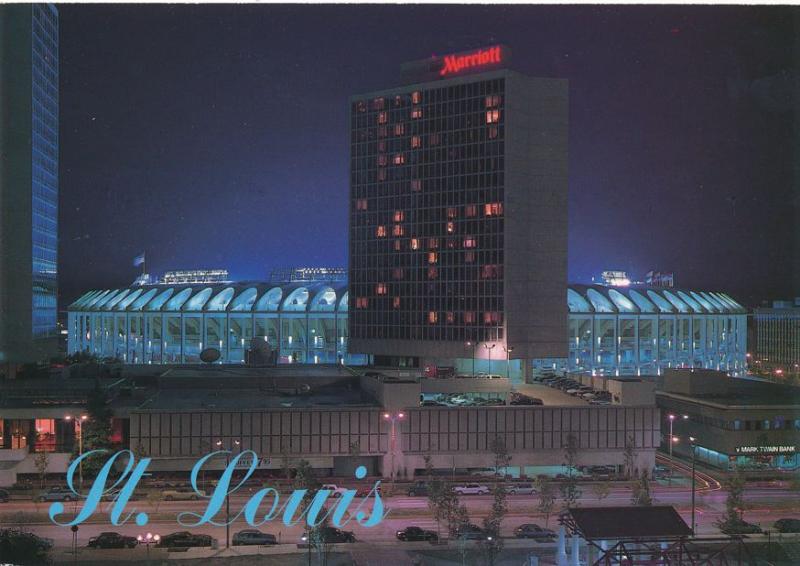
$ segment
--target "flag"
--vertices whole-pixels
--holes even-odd
[[[139,266],[144,264],[145,262],[145,252],[142,252],[140,255],[136,256],[133,260],[133,266]]]

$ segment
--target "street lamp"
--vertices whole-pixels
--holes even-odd
[[[696,477],[695,473],[696,467],[696,447],[695,443],[697,438],[689,436],[692,451],[691,468],[691,474],[692,478],[691,485],[691,512],[692,534],[696,537],[695,510],[695,495]]]
[[[226,548],[230,548],[230,492],[226,492]],[[230,451],[226,451],[226,470],[229,466],[230,462]],[[222,440],[219,440],[215,443],[219,450],[224,450]],[[239,440],[233,440],[233,444],[239,449],[241,444]]]
[[[492,350],[496,347],[496,343],[488,344],[484,343],[484,347],[488,350],[489,358],[489,372],[487,373],[491,374],[492,370]]]
[[[503,350],[505,351],[506,355],[506,359],[507,363],[506,368],[506,374],[507,380],[510,376],[510,356],[514,349],[514,347],[512,346],[503,346]]]
[[[149,549],[151,544],[157,544],[160,542],[161,538],[159,534],[153,534],[149,532],[144,535],[137,535],[137,540],[139,544],[144,544],[146,547],[146,560],[148,565],[150,564]]]
[[[670,438],[669,447],[669,453],[670,459],[672,459],[673,453],[672,445],[674,437],[673,432],[673,425],[676,418],[676,414],[669,414],[668,416],[670,429],[669,430],[669,440]],[[689,419],[688,415],[682,415],[682,419],[685,420]]]
[[[394,460],[396,448],[396,430],[395,425],[396,421],[404,419],[405,415],[402,411],[395,414],[387,412],[383,414],[384,419],[391,422],[390,437],[391,465],[391,478],[393,483],[395,479],[395,464]]]
[[[476,342],[472,341],[469,341],[465,342],[465,348],[472,348],[472,377],[476,376],[475,375],[475,352]]]
[[[83,423],[88,419],[88,415],[82,415],[78,418],[71,415],[66,415],[65,420],[69,422],[74,418],[75,424],[75,430],[78,434],[79,450],[79,459],[82,455],[83,450],[82,435]],[[79,491],[82,491],[83,485],[83,481],[82,466],[83,462],[81,458],[79,461]]]

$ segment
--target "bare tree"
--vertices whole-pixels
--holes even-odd
[[[538,512],[545,516],[545,526],[549,525],[549,518],[555,505],[556,495],[552,483],[549,479],[543,477],[536,480],[539,499],[537,507]]]
[[[604,499],[609,496],[610,492],[611,486],[609,481],[605,481],[594,484],[592,488],[594,494],[600,503]]]
[[[43,450],[36,453],[34,462],[36,470],[40,480],[40,488],[43,489],[45,488],[46,481],[49,464],[49,453]]]

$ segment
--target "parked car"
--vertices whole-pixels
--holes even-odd
[[[460,495],[484,495],[489,493],[490,491],[487,486],[475,483],[470,483],[460,486],[456,486],[453,488],[456,493]]]
[[[429,495],[429,490],[428,485],[424,482],[418,481],[410,486],[407,493],[410,496],[425,496]]]
[[[427,541],[434,542],[438,540],[438,536],[435,532],[428,530],[424,530],[416,526],[409,526],[404,529],[396,532],[397,539],[401,541]]]
[[[507,484],[505,489],[508,494],[519,495],[529,495],[533,494],[537,492],[533,484],[529,482],[523,482],[521,483],[515,483]]]
[[[503,377],[502,375],[487,373],[481,372],[475,375],[477,377],[489,379],[499,379]]]
[[[796,533],[800,532],[800,519],[786,518],[782,518],[774,522],[774,527],[778,532],[785,533]]]
[[[592,405],[604,406],[611,405],[611,401],[603,399],[593,399],[588,402]]]
[[[5,503],[9,501],[10,499],[10,494],[8,490],[0,488],[0,503]]]
[[[514,533],[517,538],[524,538],[535,539],[543,541],[552,540],[556,535],[554,531],[540,527],[539,525],[533,524],[523,524],[515,529]]]
[[[166,501],[181,501],[198,500],[201,496],[205,496],[205,494],[202,490],[198,493],[190,488],[178,488],[176,489],[170,489],[162,491],[162,498]]]
[[[516,393],[511,396],[509,403],[511,405],[543,405],[544,403],[542,399],[537,398],[522,394]]]
[[[40,495],[35,499],[40,502],[51,501],[71,501],[77,498],[75,493],[66,487],[53,487]]]
[[[483,529],[473,524],[465,524],[457,528],[455,534],[456,538],[463,540],[486,540],[488,536],[487,532]]]
[[[169,548],[181,548],[196,547],[213,546],[213,540],[210,535],[200,534],[194,534],[187,531],[180,531],[163,536],[157,546]]]
[[[423,400],[420,404],[420,406],[425,407],[442,407],[447,405],[445,404],[437,401],[431,400]]]
[[[456,374],[455,377],[461,379],[469,378],[473,378],[476,376],[469,374]]]
[[[245,529],[234,534],[232,541],[233,546],[264,545],[272,545],[277,544],[277,539],[274,534],[264,533],[255,529]]]
[[[97,536],[89,538],[86,546],[90,548],[109,549],[134,548],[137,546],[138,542],[135,537],[123,535],[116,532],[102,532]]]
[[[506,403],[504,399],[496,397],[493,397],[486,399],[486,405],[493,406],[504,406]]]
[[[357,488],[356,493],[356,497],[368,497],[372,492],[374,488],[378,494],[382,494],[382,486],[378,485],[376,489],[373,486],[368,485]]]
[[[744,534],[759,534],[763,531],[759,526],[745,521],[739,521],[734,523],[730,523],[719,529],[725,534],[731,535]]]
[[[353,532],[349,531],[344,531],[334,527],[322,527],[319,532],[318,536],[320,541],[326,543],[354,543],[356,540]],[[300,539],[304,542],[308,542],[309,538],[309,533],[305,532]]]
[[[341,497],[347,490],[347,488],[338,486],[334,484],[323,484],[321,489],[331,491],[331,497],[336,498]]]

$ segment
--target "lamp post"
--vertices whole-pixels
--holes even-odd
[[[507,361],[506,370],[506,378],[509,379],[510,377],[510,356],[514,349],[514,347],[512,346],[504,346],[503,349],[505,351],[506,355],[506,363]]]
[[[308,530],[301,537],[301,541],[306,543],[308,551],[307,554],[307,562],[308,566],[311,566],[311,547],[312,543],[311,536],[311,527],[309,526]]]
[[[472,348],[472,377],[476,376],[475,375],[475,351],[476,343],[472,341],[468,341],[464,344],[466,348]]]
[[[484,343],[484,347],[488,350],[489,358],[489,372],[487,373],[491,374],[492,372],[492,352],[496,345],[495,343],[489,344]]]
[[[395,479],[395,462],[394,462],[396,447],[396,430],[395,425],[397,420],[402,420],[406,416],[402,411],[394,414],[388,412],[383,414],[384,419],[391,422],[390,437],[391,465],[391,477],[393,484]]]
[[[226,549],[230,547],[230,497],[229,492],[226,495]],[[230,451],[227,451],[226,456],[226,470],[229,466],[230,462]],[[223,450],[223,443],[221,439],[216,442],[217,449]],[[239,440],[234,440],[233,443],[239,449],[241,444]]]
[[[74,417],[71,415],[66,415],[65,420],[69,422],[74,419],[75,425],[75,430],[78,434],[79,452],[79,459],[82,455],[83,450],[82,433],[83,423],[88,419],[88,415],[80,415],[80,417]],[[79,491],[82,492],[83,484],[82,463],[83,463],[82,458],[79,462]]]
[[[668,414],[669,424],[669,448],[668,446],[670,460],[672,460],[673,454],[673,444],[679,440],[673,435],[673,425],[676,418],[676,414]],[[671,487],[672,469],[670,466],[670,471],[669,476],[668,483]],[[689,416],[684,414],[682,417],[683,420],[687,420]]]
[[[689,438],[692,451],[691,468],[691,474],[692,478],[691,485],[691,512],[692,534],[696,537],[695,510],[696,510],[695,503],[695,495],[696,477],[695,472],[696,468],[695,464],[696,458],[695,454],[696,452],[696,438],[690,436]]]
[[[146,547],[146,561],[148,565],[150,564],[149,549],[151,544],[158,544],[161,539],[160,535],[148,532],[144,536],[140,534],[136,537],[139,544],[144,544]]]

